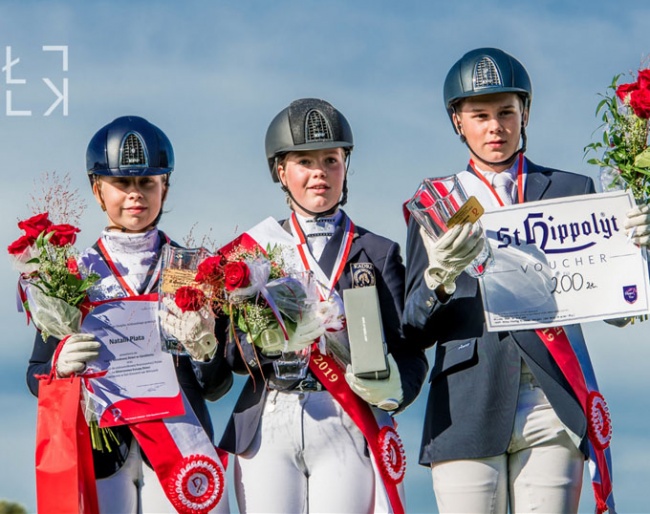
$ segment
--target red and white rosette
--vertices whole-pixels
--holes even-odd
[[[170,475],[170,479],[167,483],[167,495],[178,512],[184,514],[206,514],[218,504],[224,494],[225,482],[222,467],[209,457],[202,455],[191,455],[182,459]]]
[[[402,482],[404,478],[406,469],[406,457],[404,447],[400,437],[393,427],[389,426],[385,426],[379,431],[378,438],[378,443],[381,454],[380,470],[383,476],[394,484],[398,484]]]
[[[590,391],[587,401],[587,406],[588,430],[591,436],[591,442],[601,450],[609,447],[612,435],[612,425],[608,407],[602,394],[597,391]]]

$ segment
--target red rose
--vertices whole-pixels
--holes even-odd
[[[650,69],[643,69],[645,70],[640,70],[638,74],[638,83],[639,89],[650,89]]]
[[[81,230],[69,224],[61,224],[59,225],[51,225],[48,230],[48,233],[54,232],[49,241],[52,245],[61,247],[70,244],[74,244],[76,240],[76,234]]]
[[[224,268],[225,282],[225,289],[228,291],[233,291],[241,287],[246,287],[250,285],[250,272],[248,266],[243,261],[239,261],[235,262],[231,262],[226,264]]]
[[[616,92],[617,97],[619,98],[621,102],[625,102],[626,96],[634,91],[638,90],[639,86],[637,82],[633,82],[635,83],[622,84],[617,87]]]
[[[14,255],[19,255],[21,254],[34,243],[35,239],[26,235],[24,235],[12,243],[8,246],[8,250],[9,254]]]
[[[190,286],[182,286],[176,290],[175,297],[175,302],[182,312],[193,311],[198,311],[205,303],[206,298],[203,292],[200,290]]]
[[[646,89],[640,89],[633,92],[630,97],[630,105],[636,116],[643,119],[650,119],[650,90]]]
[[[216,256],[208,257],[199,264],[197,268],[197,273],[194,280],[199,283],[204,283],[213,284],[221,280],[223,275],[222,256],[217,254]]]
[[[66,263],[68,271],[77,278],[81,279],[81,277],[76,259],[73,257],[69,257]]]
[[[51,226],[52,226],[52,222],[49,220],[47,211],[44,213],[38,214],[26,220],[24,220],[18,223],[18,227],[22,230],[24,230],[26,235],[30,237],[35,240],[40,234]]]

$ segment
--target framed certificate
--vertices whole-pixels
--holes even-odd
[[[92,333],[102,345],[98,359],[88,363],[88,371],[101,377],[88,379],[87,394],[87,409],[91,409],[99,421],[99,427],[107,427],[181,415],[185,412],[172,354],[162,351],[157,315],[158,309],[157,294],[144,296],[122,298],[99,304],[85,318],[81,327],[82,332]]]
[[[635,205],[631,193],[623,191],[545,200],[509,206],[485,213],[481,220],[494,256],[494,263],[480,279],[487,329],[491,331],[543,328],[576,323],[649,314],[650,307],[648,287],[648,269],[646,251],[629,242],[623,227],[627,212]]]

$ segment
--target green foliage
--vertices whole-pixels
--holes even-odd
[[[629,99],[621,103],[616,93],[621,75],[616,75],[607,89],[605,94],[600,94],[604,98],[597,104],[596,115],[602,122],[599,128],[603,131],[600,139],[584,147],[585,155],[595,152],[596,156],[587,160],[589,164],[597,165],[603,168],[611,168],[618,171],[620,178],[632,192],[635,198],[640,199],[650,198],[650,152],[647,148],[648,142],[648,120],[638,117],[630,107]]]
[[[18,503],[7,500],[0,500],[0,514],[27,514],[27,509]]]
[[[99,279],[99,275],[92,273],[85,278],[81,278],[78,274],[72,273],[69,267],[69,259],[74,259],[72,245],[56,246],[49,243],[53,232],[47,234],[41,233],[36,240],[35,244],[38,251],[38,256],[30,260],[27,264],[38,264],[38,269],[29,281],[48,296],[60,299],[72,306],[78,307],[86,296],[87,290]]]

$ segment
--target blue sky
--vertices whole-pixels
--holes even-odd
[[[165,130],[176,150],[176,170],[161,227],[179,241],[191,233],[222,243],[267,216],[283,217],[286,211],[283,195],[269,177],[263,150],[264,133],[274,115],[296,98],[312,96],[327,99],[345,114],[353,129],[356,143],[351,164],[348,212],[357,223],[402,243],[406,240],[400,204],[412,194],[423,177],[447,175],[466,167],[466,152],[453,133],[442,102],[442,86],[447,69],[466,51],[481,46],[499,46],[524,62],[532,78],[534,89],[527,155],[532,161],[597,177],[597,170],[586,163],[582,152],[598,125],[594,113],[598,98],[615,74],[636,70],[649,51],[650,6],[644,0],[576,2],[483,2],[476,0],[450,2],[363,0],[333,1],[122,1],[68,2],[3,0],[0,6],[0,68],[7,68],[6,48],[18,62],[11,69],[11,78],[27,82],[10,84],[6,69],[0,76],[0,213],[0,239],[5,247],[19,235],[15,222],[29,215],[28,202],[44,172],[68,173],[89,206],[81,222],[80,246],[91,245],[104,225],[103,215],[91,198],[85,173],[85,148],[93,132],[119,115],[142,115]],[[620,512],[650,512],[648,495],[650,442],[648,436],[650,375],[645,368],[649,359],[648,322],[619,330],[598,322],[584,326],[594,365],[612,414],[615,493]],[[36,401],[26,390],[24,374],[34,334],[15,309],[16,274],[8,263],[0,271],[3,290],[0,320],[5,327],[0,364],[0,495],[35,510],[33,464]],[[406,487],[408,512],[436,512],[428,470],[416,464],[425,397],[424,393],[398,420],[409,458]],[[59,88],[68,79],[68,115],[60,105],[48,116],[43,115],[57,98],[44,79]],[[237,390],[211,407],[216,426],[223,427]],[[588,478],[583,489],[580,512],[592,512],[593,502]],[[42,50],[47,45],[68,46],[68,71],[62,69],[62,53]],[[11,92],[13,110],[33,111],[30,116],[10,116],[7,93]]]

